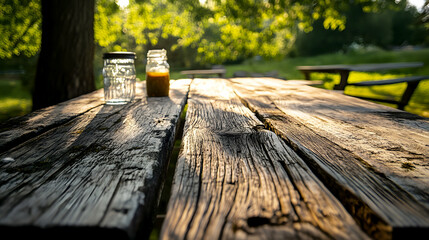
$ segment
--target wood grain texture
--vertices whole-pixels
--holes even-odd
[[[100,90],[87,94],[81,96],[59,104],[38,110],[24,116],[10,120],[0,125],[0,152],[7,150],[7,149],[25,141],[50,129],[65,123],[78,116],[94,108],[103,104],[103,90]]]
[[[147,234],[160,195],[163,179],[175,136],[176,126],[181,112],[186,102],[190,80],[172,81],[170,97],[156,98],[141,97],[129,104],[118,106],[101,105],[93,107],[86,112],[76,114],[74,118],[0,154],[0,160],[9,157],[15,160],[0,167],[0,227],[2,231],[12,233],[16,236],[36,236],[55,239],[59,236],[67,238],[82,238],[107,237],[117,239],[131,239],[142,234]],[[144,92],[143,84],[139,84],[140,92]],[[72,106],[77,102],[71,101]],[[64,109],[69,107],[65,104]]]
[[[171,196],[161,234],[161,239],[313,239],[364,239],[368,238],[360,229],[336,198],[330,193],[308,168],[301,158],[296,155],[277,135],[264,129],[262,124],[250,110],[243,105],[234,93],[225,79],[195,79],[191,86],[182,147],[177,164]]]
[[[39,135],[51,129],[61,125],[89,111],[94,108],[104,104],[104,93],[102,89],[86,94],[52,106],[35,111],[23,116],[11,119],[1,124],[0,125],[0,153],[31,138]],[[136,99],[140,99],[146,95],[144,82],[136,82]]]
[[[395,238],[427,235],[429,228],[429,124],[428,119],[391,108],[324,90],[296,84],[290,84],[286,81],[271,79],[233,79],[235,91],[250,108],[263,120],[265,124],[287,140],[290,145],[302,155],[328,186],[340,199],[368,233],[377,238]]]

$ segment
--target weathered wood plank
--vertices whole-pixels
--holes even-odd
[[[51,129],[64,123],[94,108],[103,104],[103,94],[102,89],[94,92],[84,95],[56,105],[39,110],[18,118],[12,119],[0,125],[0,153],[14,146]]]
[[[29,139],[65,123],[95,108],[104,104],[104,93],[102,89],[83,95],[55,105],[35,111],[23,116],[11,119],[1,124],[0,125],[0,153]],[[142,95],[145,96],[145,87],[143,82],[137,82],[136,93],[136,99],[140,99]]]
[[[322,239],[367,239],[364,234],[339,202],[312,173],[303,161],[274,133],[263,129],[262,124],[251,111],[242,104],[224,79],[197,79],[192,82],[181,152],[177,163],[171,196],[161,234],[161,239],[285,239],[293,238]]]
[[[266,124],[284,138],[302,155],[328,186],[341,200],[352,214],[371,235],[377,238],[386,238],[406,236],[410,237],[429,232],[429,144],[429,120],[424,118],[391,108],[320,89],[288,83],[284,81],[272,79],[234,79],[234,89],[246,104],[263,119]]]
[[[15,236],[54,238],[61,236],[68,238],[82,237],[89,238],[109,237],[116,239],[131,239],[148,233],[161,190],[169,155],[172,149],[176,127],[181,112],[186,102],[190,80],[172,81],[170,97],[158,98],[140,98],[127,105],[115,106],[102,105],[93,108],[69,121],[0,154],[0,158],[10,157],[15,160],[0,167],[0,227],[3,233],[11,233]],[[139,88],[145,87],[139,83]]]

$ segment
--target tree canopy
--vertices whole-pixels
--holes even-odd
[[[41,8],[40,1],[24,0],[0,0],[0,59],[10,58],[14,56],[24,55],[28,57],[33,56],[39,51],[41,43]]]
[[[111,0],[99,0],[97,7],[95,29],[97,42],[103,47],[114,50],[131,49],[138,51],[147,46],[156,46],[163,39],[170,39],[171,51],[180,48],[190,48],[196,51],[196,60],[200,62],[215,63],[258,55],[269,58],[284,56],[293,45],[297,30],[311,31],[312,21],[323,17],[325,27],[335,29],[343,29],[345,21],[339,10],[345,4],[342,0],[322,1],[307,0],[303,1],[261,1],[238,0],[228,1],[213,0],[201,1],[194,0],[174,1],[158,1],[154,0],[138,1],[131,0],[127,8],[121,11]]]
[[[352,1],[334,0],[229,0],[184,0],[180,1],[168,0],[129,0],[129,4],[121,8],[116,0],[96,0],[94,29],[95,35],[95,43],[106,51],[115,51],[126,50],[144,54],[149,48],[158,47],[163,47],[172,52],[188,49],[186,55],[194,58],[196,62],[205,63],[221,63],[227,61],[233,61],[258,55],[268,58],[282,57],[290,51],[294,45],[299,32],[309,32],[318,26],[340,32],[350,25],[349,20],[350,6],[358,6],[362,12],[376,12],[386,9],[405,9],[407,2],[391,0],[356,0]],[[30,56],[37,54],[40,48],[41,30],[40,0],[0,0],[0,59],[21,55]],[[352,19],[363,27],[368,25],[361,21]]]

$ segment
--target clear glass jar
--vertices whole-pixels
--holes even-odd
[[[106,104],[110,105],[114,105],[125,104],[133,100],[135,96],[136,72],[134,62],[136,58],[136,54],[133,52],[112,52],[103,54],[104,64],[103,70],[104,84],[104,92],[105,100]]]
[[[160,50],[149,50],[147,54],[146,77],[146,89],[148,97],[160,97],[169,95],[169,84],[170,80],[169,69],[169,65],[167,61],[166,49]]]

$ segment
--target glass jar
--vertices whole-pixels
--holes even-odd
[[[146,77],[146,89],[148,97],[160,97],[169,95],[169,85],[170,81],[169,70],[169,65],[167,61],[166,49],[160,50],[149,50],[147,54]]]
[[[135,96],[136,72],[134,62],[136,58],[136,54],[133,52],[110,52],[103,54],[104,64],[103,70],[104,84],[104,92],[105,100],[106,104],[111,105],[116,105],[125,104],[133,100]]]

